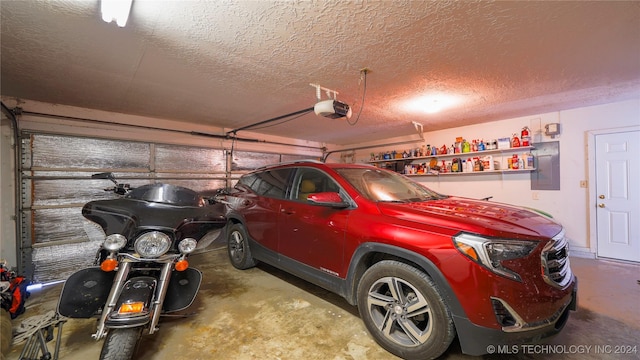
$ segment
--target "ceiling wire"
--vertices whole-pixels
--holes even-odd
[[[360,80],[360,82],[363,83],[363,87],[362,98],[359,111],[354,121],[352,122],[348,119],[347,118],[347,123],[352,126],[355,126],[359,120],[361,114],[364,106],[365,96],[367,88],[367,74],[370,70],[368,68],[364,68],[360,70],[361,75]]]

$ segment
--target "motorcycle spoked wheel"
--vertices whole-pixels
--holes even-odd
[[[99,360],[127,360],[132,359],[135,352],[142,333],[143,327],[115,329],[110,329],[104,341]]]

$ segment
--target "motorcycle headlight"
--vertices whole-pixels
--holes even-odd
[[[503,266],[502,262],[508,260],[512,260],[528,256],[535,249],[538,244],[537,242],[516,240],[490,239],[474,235],[464,233],[452,238],[457,249],[463,254],[475,262],[484,266],[495,273],[517,281],[522,281],[521,276],[515,272]]]
[[[182,240],[181,240],[179,244],[178,245],[180,252],[184,254],[188,254],[192,252],[196,249],[197,243],[196,239],[190,238],[186,238]]]
[[[107,236],[104,242],[103,243],[103,247],[107,250],[111,251],[115,251],[119,250],[125,246],[127,242],[127,241],[126,237],[120,234],[112,234],[108,236]]]
[[[161,232],[157,231],[153,231],[145,233],[136,239],[134,246],[136,252],[143,257],[148,258],[154,258],[158,257],[162,255],[168,251],[171,245],[171,240],[169,236]]]

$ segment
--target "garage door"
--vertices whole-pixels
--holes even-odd
[[[21,136],[22,182],[21,186],[22,202],[19,216],[22,232],[20,236],[21,248],[20,271],[30,277],[34,282],[43,283],[64,279],[77,269],[91,265],[97,249],[104,238],[101,228],[81,216],[81,208],[87,201],[114,198],[115,194],[102,190],[113,185],[109,180],[93,180],[89,177],[94,173],[109,171],[114,173],[119,182],[128,183],[133,187],[155,182],[161,182],[188,187],[198,191],[216,189],[232,183],[240,174],[260,166],[285,160],[282,155],[250,152],[237,152],[233,154],[232,167],[227,169],[226,150],[140,142],[101,139],[23,132]]]

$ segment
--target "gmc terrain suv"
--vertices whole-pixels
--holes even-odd
[[[262,261],[336,293],[358,307],[360,315],[371,335],[386,350],[404,359],[425,359],[438,357],[447,350],[457,334],[463,353],[477,355],[487,353],[492,346],[533,342],[558,333],[567,321],[569,312],[576,307],[576,279],[569,268],[568,241],[562,226],[551,219],[531,210],[493,202],[456,197],[439,194],[397,173],[367,165],[321,163],[313,161],[299,161],[261,168],[243,176],[226,196],[228,221],[226,234],[230,261],[237,269],[247,269]]]

